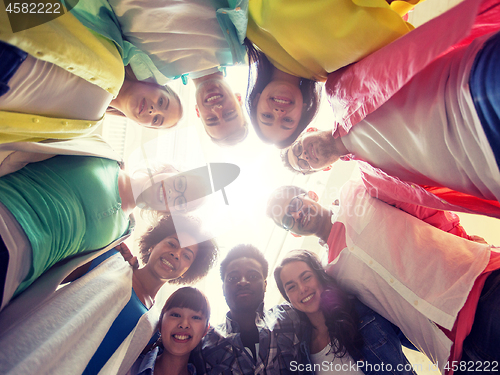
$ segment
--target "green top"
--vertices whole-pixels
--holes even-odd
[[[121,202],[117,183],[119,167],[116,161],[102,158],[79,156],[57,156],[45,161],[30,164],[18,171],[0,179],[0,200],[19,222],[30,242],[32,249],[32,265],[27,277],[19,286],[14,295],[18,295],[54,264],[70,256],[83,252],[102,248],[121,236],[128,228],[129,220],[121,209]]]

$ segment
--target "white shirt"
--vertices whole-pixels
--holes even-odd
[[[491,251],[488,245],[479,244],[442,231],[404,212],[370,196],[361,182],[350,181],[342,188],[340,205],[351,209],[342,209],[337,219],[346,227],[346,246],[328,267],[327,272],[337,279],[341,285],[378,313],[399,327],[412,343],[442,369],[449,356],[452,343],[435,323],[451,331],[458,313],[462,308],[476,279],[488,264]]]
[[[476,55],[491,34],[477,39],[465,48],[457,49],[436,60],[416,76],[381,107],[369,115],[352,129],[342,140],[347,149],[357,157],[393,176],[422,185],[442,186],[490,200],[500,200],[500,171],[475,109],[469,89],[469,76]]]
[[[333,373],[341,375],[350,374],[361,375],[364,373],[357,368],[356,363],[348,353],[343,357],[339,358],[335,357],[334,353],[329,353],[330,349],[330,344],[329,344],[319,352],[314,354],[311,353],[311,358],[314,368],[314,373],[317,375],[322,375],[329,374]]]

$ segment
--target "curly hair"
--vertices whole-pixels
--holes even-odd
[[[250,244],[239,244],[232,248],[228,253],[225,258],[220,265],[220,275],[223,282],[225,277],[225,276],[228,265],[233,261],[244,257],[249,258],[255,259],[262,267],[264,279],[267,278],[269,266],[267,261],[263,253],[256,247]]]
[[[190,267],[182,277],[167,281],[172,284],[190,284],[195,282],[206,276],[217,260],[218,252],[218,247],[214,239],[204,240],[211,237],[208,234],[202,231],[200,220],[192,216],[180,215],[176,215],[175,222],[175,226],[171,215],[160,218],[156,225],[151,226],[148,230],[139,240],[140,258],[144,265],[149,261],[150,254],[149,250],[151,249],[167,237],[183,232],[188,234],[198,241],[198,249],[197,254]]]
[[[316,255],[306,250],[295,250],[289,252],[274,271],[274,275],[279,291],[286,300],[290,302],[283,285],[280,275],[284,266],[290,263],[298,261],[306,263],[313,272],[324,289],[320,301],[320,308],[324,316],[330,339],[331,351],[337,357],[342,357],[347,353],[354,353],[358,352],[362,344],[362,340],[357,327],[357,316],[352,301],[347,294],[338,285],[335,279],[326,273]],[[298,312],[302,319],[308,319],[305,313]]]
[[[249,63],[249,70],[246,103],[251,122],[259,138],[266,143],[273,143],[264,136],[258,125],[257,118],[257,108],[258,102],[257,97],[271,81],[272,74],[274,67],[264,53],[258,50],[254,44],[247,38],[244,42],[247,52]],[[274,144],[279,148],[284,148],[290,146],[293,142],[315,117],[318,111],[321,97],[320,92],[320,83],[309,79],[303,78],[300,82],[300,90],[302,94],[305,105],[296,130],[286,139]]]

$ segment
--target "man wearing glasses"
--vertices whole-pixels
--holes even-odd
[[[493,323],[491,312],[500,307],[500,253],[492,250],[481,238],[468,236],[460,225],[458,217],[454,213],[393,201],[389,204],[377,198],[381,196],[377,190],[369,191],[361,181],[350,181],[341,189],[339,210],[335,213],[318,203],[318,195],[295,186],[287,186],[277,189],[268,201],[267,213],[278,226],[299,235],[314,235],[328,245],[328,273],[350,292],[354,293],[362,302],[399,327],[416,347],[434,361],[441,371],[448,369],[443,366],[461,361],[471,361],[500,360],[498,349],[495,343],[500,337],[500,324]]]

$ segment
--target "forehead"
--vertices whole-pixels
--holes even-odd
[[[271,217],[277,224],[281,225],[281,221],[283,217],[287,211],[288,206],[293,198],[299,194],[289,192],[288,195],[286,191],[279,191],[274,194],[273,198],[270,202],[271,206],[270,208]]]
[[[302,274],[307,271],[313,272],[309,265],[302,261],[293,261],[283,266],[280,276],[281,279],[284,284],[289,281],[291,281],[297,278]]]
[[[226,271],[226,275],[233,272],[245,273],[251,271],[256,271],[263,276],[263,269],[261,264],[256,260],[252,258],[242,257],[244,258],[239,258],[232,261],[228,264]]]

